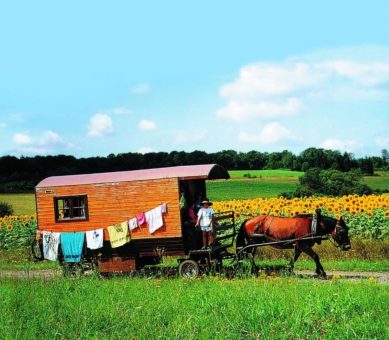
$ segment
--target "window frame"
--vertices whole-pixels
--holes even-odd
[[[85,194],[81,195],[77,195],[59,196],[53,197],[54,201],[54,208],[55,222],[58,223],[62,223],[80,221],[88,221],[89,219],[88,202],[88,196]],[[85,216],[83,217],[70,217],[65,219],[61,219],[59,215],[59,210],[58,201],[61,200],[65,200],[67,199],[84,199],[85,201],[85,207],[84,205],[85,212]],[[71,216],[73,212],[73,204],[69,207],[69,212]]]

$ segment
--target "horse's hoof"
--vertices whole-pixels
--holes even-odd
[[[324,272],[316,272],[317,277],[322,279],[326,279],[327,277],[326,273]]]

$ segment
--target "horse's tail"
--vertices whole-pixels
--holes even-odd
[[[242,247],[246,246],[246,237],[245,225],[247,220],[245,220],[240,227],[236,240],[236,247]]]

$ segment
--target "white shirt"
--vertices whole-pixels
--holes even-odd
[[[102,248],[103,246],[103,229],[96,229],[98,230],[87,231],[86,234],[87,247],[92,250]]]
[[[213,209],[208,207],[209,208],[200,208],[200,210],[198,212],[197,216],[200,217],[200,221],[199,222],[200,226],[210,226],[211,221],[215,212]]]
[[[43,252],[44,258],[52,261],[56,261],[58,256],[58,249],[60,241],[60,233],[56,232],[48,232],[44,231],[42,232],[43,242]]]

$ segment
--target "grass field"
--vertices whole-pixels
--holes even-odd
[[[297,177],[268,177],[270,178],[240,179],[231,179],[227,181],[211,181],[207,182],[207,194],[210,199],[214,201],[218,201],[234,199],[247,199],[261,197],[276,197],[284,192],[294,191],[298,183]]]
[[[116,278],[105,280],[87,278],[82,280],[64,279],[54,279],[50,281],[4,279],[0,281],[0,332],[3,338],[33,339],[52,338],[125,338],[154,339],[158,338],[203,339],[273,338],[326,338],[330,339],[361,338],[389,338],[389,333],[387,313],[389,286],[366,282],[322,281],[309,279],[277,278],[234,280],[211,278],[190,281],[177,279],[155,280]]]
[[[6,202],[12,205],[16,215],[30,215],[35,213],[35,198],[34,194],[31,194],[27,193],[25,194],[0,194],[0,202]]]
[[[248,175],[248,173],[251,177],[255,176],[259,178],[260,177],[298,177],[303,176],[304,172],[288,170],[289,169],[276,169],[274,170],[233,170],[229,171],[231,178],[244,178],[244,175]]]
[[[363,183],[367,184],[369,186],[373,189],[377,189],[389,191],[389,176],[365,176],[363,179]]]

